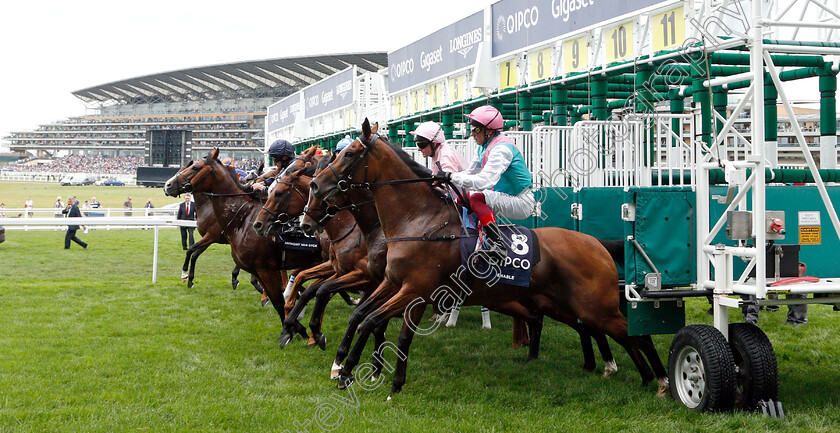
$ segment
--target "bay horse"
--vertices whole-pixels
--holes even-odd
[[[203,193],[194,193],[193,196],[196,209],[196,216],[197,230],[201,238],[190,246],[185,255],[185,260],[182,269],[181,280],[187,280],[187,288],[194,288],[194,283],[195,266],[198,258],[209,246],[215,243],[224,244],[228,244],[227,240],[222,233],[223,229],[216,220],[214,212],[209,200]],[[239,266],[235,266],[231,273],[231,285],[235,291],[239,284],[238,277],[240,270]],[[258,292],[264,292],[255,275],[251,275],[251,283]]]
[[[311,234],[316,228],[321,227],[339,210],[350,209],[366,237],[369,248],[368,255],[370,272],[381,285],[384,280],[386,260],[387,243],[382,230],[372,192],[365,189],[353,189],[334,197],[337,201],[329,206],[311,195],[302,224],[303,231]],[[347,330],[338,348],[336,358],[332,367],[331,378],[337,379],[342,364],[349,353],[354,336],[360,321],[351,317]],[[315,336],[320,335],[321,315],[314,313],[323,311],[331,296],[341,288],[328,286],[320,289],[316,295],[317,299],[310,322],[310,328]],[[538,341],[531,344],[525,322],[515,314],[508,314],[513,316],[513,347],[529,346],[533,353],[538,352]],[[585,363],[584,369],[595,370],[594,354],[588,337],[581,333],[584,351]],[[368,305],[380,305],[396,292],[396,288],[385,283]],[[605,339],[599,345],[605,360],[613,360]],[[505,308],[527,314],[527,308],[517,303],[511,303]],[[605,371],[605,377],[615,371],[614,361],[608,361],[608,367]],[[316,171],[316,175],[328,166],[329,160],[324,158]],[[375,356],[374,371],[381,367],[379,359]],[[376,348],[384,340],[383,336],[376,340]],[[373,132],[378,131],[378,122],[371,127]],[[381,329],[375,332],[384,332],[386,321]],[[497,310],[506,314],[505,310]]]
[[[316,254],[282,249],[278,243],[271,239],[257,235],[252,226],[254,218],[262,207],[262,202],[240,184],[233,173],[224,166],[218,158],[219,148],[215,148],[202,160],[192,161],[166,182],[164,189],[165,195],[173,196],[188,192],[202,192],[210,199],[216,219],[223,228],[222,232],[231,246],[231,255],[238,266],[252,274],[256,275],[274,308],[282,319],[286,316],[283,307],[283,290],[286,279],[281,271],[309,267],[323,261],[321,254]]]
[[[628,336],[627,320],[619,310],[618,274],[613,259],[600,242],[590,235],[558,228],[534,229],[539,244],[541,260],[532,266],[530,287],[513,287],[501,282],[489,285],[476,277],[465,293],[447,293],[462,273],[458,242],[449,238],[459,236],[461,231],[458,211],[437,196],[429,182],[415,182],[419,172],[428,172],[402,151],[391,146],[380,135],[372,133],[369,121],[365,118],[361,135],[343,150],[332,163],[310,183],[311,195],[328,201],[339,192],[357,187],[372,189],[383,231],[388,239],[386,282],[355,310],[350,319],[361,320],[358,339],[340,372],[339,388],[347,387],[353,382],[353,370],[358,364],[367,339],[374,328],[393,317],[402,314],[404,321],[396,348],[398,358],[390,398],[402,390],[405,380],[409,348],[427,305],[454,296],[464,305],[483,305],[497,311],[514,302],[535,307],[536,311],[579,329],[578,320],[586,330],[608,335],[625,348],[640,374],[644,385],[655,378],[659,381],[658,395],[663,395],[667,387],[667,374],[650,336]],[[379,306],[372,302],[380,291],[392,291],[396,287],[398,291]],[[530,326],[541,317],[537,314],[521,316]],[[534,357],[533,346],[528,358]],[[507,311],[512,316],[519,311]]]
[[[273,236],[277,224],[286,224],[302,213],[308,199],[309,190],[308,183],[315,167],[311,164],[319,161],[314,157],[318,150],[318,146],[313,146],[289,164],[285,170],[277,176],[267,192],[267,199],[260,212],[256,215],[253,225],[256,232],[262,236]],[[314,267],[300,271],[297,275],[291,288],[283,295],[286,299],[285,313],[287,320],[296,303],[301,288],[306,281],[314,279],[319,280],[312,284],[316,285],[335,275],[334,265],[336,258],[335,245],[330,241],[329,252],[329,260]],[[284,341],[284,336],[288,328],[284,324],[284,331],[281,335],[281,348],[285,346],[291,338]],[[346,294],[342,293],[349,305],[356,305]],[[300,173],[309,170],[308,176],[300,180]],[[295,328],[304,338],[308,338],[305,332]],[[298,313],[302,313],[302,309],[298,309],[294,318],[296,324]],[[310,346],[316,344],[313,338]],[[289,333],[289,337],[295,334]]]
[[[359,291],[365,296],[375,288],[384,272],[384,238],[378,224],[358,224],[349,209],[338,209],[327,218],[322,219],[319,225],[328,235],[331,242],[329,263],[333,266],[334,274],[326,280],[310,285],[291,311],[287,312],[281,339],[281,348],[296,332],[306,337],[305,330],[298,321],[299,313],[314,296],[318,298],[310,318],[311,340],[325,351],[326,338],[321,331],[323,313],[330,298],[336,293],[344,295],[348,289]],[[315,164],[301,169],[292,164],[280,177],[272,188],[267,201],[254,224],[255,230],[263,235],[271,225],[270,217],[283,223],[304,213],[306,202],[300,203],[297,198],[309,194],[309,183],[314,175]],[[385,325],[375,333],[379,344],[384,342]],[[334,367],[332,374],[337,377],[338,369]],[[308,155],[304,154],[300,161],[306,161]],[[315,230],[307,230],[308,234],[313,234]],[[371,257],[376,265],[370,265]],[[374,246],[369,248],[371,239]],[[368,202],[373,205],[372,199]]]

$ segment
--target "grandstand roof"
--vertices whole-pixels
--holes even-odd
[[[223,99],[284,97],[355,64],[360,71],[376,71],[387,66],[387,54],[383,52],[369,52],[271,59],[207,66],[155,74],[108,83],[76,91],[72,93],[87,104],[102,106],[121,104],[138,104]]]

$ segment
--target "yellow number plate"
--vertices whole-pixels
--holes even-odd
[[[608,29],[605,34],[606,38],[606,63],[610,63],[634,57],[634,44],[633,31],[634,27],[632,21],[628,21],[612,28]]]
[[[529,54],[529,58],[530,80],[532,83],[538,81],[551,77],[551,55],[552,51],[550,47],[542,50],[535,52]]]
[[[680,46],[685,42],[685,32],[684,9],[681,5],[680,7],[653,16],[650,24],[653,28],[653,49],[655,52]]]

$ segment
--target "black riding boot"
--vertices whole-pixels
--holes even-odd
[[[507,246],[503,239],[502,234],[498,226],[494,221],[484,226],[486,238],[486,244],[484,250],[488,252],[490,257],[494,262],[498,260],[497,264],[503,265],[507,257]]]

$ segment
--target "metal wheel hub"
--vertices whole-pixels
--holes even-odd
[[[678,355],[675,374],[676,386],[681,402],[689,408],[694,408],[698,406],[702,400],[703,396],[706,392],[706,382],[704,364],[699,354],[692,346],[686,346],[681,349]]]

